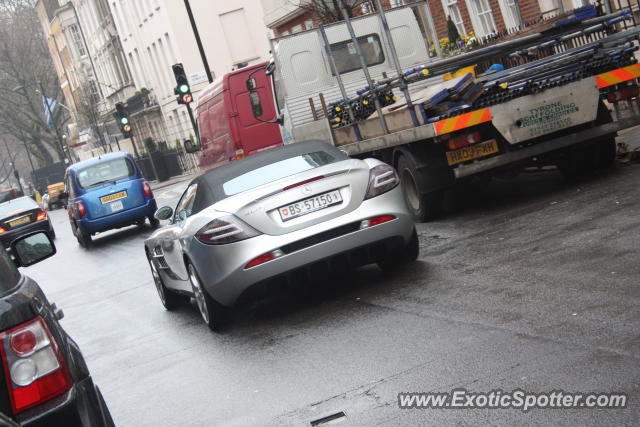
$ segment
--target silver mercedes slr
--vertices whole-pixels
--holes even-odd
[[[305,286],[308,282],[366,264],[375,263],[383,270],[394,270],[417,259],[419,247],[413,219],[406,206],[395,169],[376,159],[354,160],[335,147],[320,141],[307,141],[265,151],[217,168],[194,179],[185,190],[175,207],[161,207],[156,213],[157,220],[169,220],[169,224],[159,229],[145,241],[145,251],[160,299],[166,309],[171,310],[185,297],[194,298],[204,321],[213,331],[224,322],[228,310],[238,303]]]

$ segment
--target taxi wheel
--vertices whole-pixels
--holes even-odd
[[[75,228],[76,228],[75,233],[77,240],[81,247],[88,248],[90,247],[92,242],[92,238],[91,235],[80,228],[76,225]]]
[[[191,283],[194,298],[202,318],[206,325],[214,332],[218,332],[226,319],[225,313],[226,309],[218,303],[212,299],[204,287],[194,266],[188,261],[187,266],[189,279]]]
[[[158,228],[160,224],[160,221],[153,216],[149,216],[148,218],[150,224],[153,229]]]
[[[419,254],[419,241],[415,227],[412,235],[406,246],[394,254],[378,262],[378,266],[385,272],[394,272],[417,259]]]
[[[163,282],[158,270],[156,266],[151,259],[147,253],[147,258],[151,271],[155,286],[162,304],[166,310],[171,311],[178,307],[181,301],[180,295],[174,293],[167,289]]]

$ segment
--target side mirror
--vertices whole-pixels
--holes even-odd
[[[246,86],[247,90],[251,91],[255,89],[256,89],[257,85],[256,79],[252,77],[246,80]]]
[[[169,206],[165,206],[160,208],[154,213],[154,217],[159,220],[168,220],[172,217],[173,213],[173,209]]]
[[[266,69],[265,74],[268,76],[272,75],[275,71],[276,67],[275,62],[270,62],[266,67]]]
[[[184,139],[184,148],[187,153],[194,153],[198,151],[199,151],[200,147],[199,145],[195,143],[190,139],[186,139],[185,141]]]
[[[13,241],[10,246],[11,252],[15,258],[15,262],[18,267],[26,267],[32,265],[52,256],[56,253],[56,248],[47,233],[41,231],[22,236]]]

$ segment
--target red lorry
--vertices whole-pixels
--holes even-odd
[[[201,146],[199,153],[199,166],[204,172],[230,161],[245,157],[260,151],[282,145],[282,139],[278,124],[273,122],[276,112],[272,94],[271,79],[266,75],[265,68],[266,63],[262,63],[227,73],[220,79],[207,86],[198,97],[196,110]]]

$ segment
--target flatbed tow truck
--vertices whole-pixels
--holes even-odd
[[[592,6],[578,10],[566,19],[541,32],[527,35],[448,58],[432,60],[420,46],[429,35],[406,37],[418,28],[428,28],[431,22],[426,4],[416,13],[416,4],[384,12],[378,0],[378,13],[350,20],[344,13],[345,22],[271,40],[273,60],[266,72],[273,75],[276,103],[281,113],[283,140],[287,143],[309,139],[325,139],[355,157],[377,157],[395,166],[402,180],[406,200],[417,221],[431,220],[443,213],[445,192],[456,185],[532,167],[555,165],[568,177],[613,165],[616,154],[615,137],[618,131],[640,124],[637,80],[640,70],[636,57],[639,30],[629,8],[606,14],[600,13]],[[631,114],[613,119],[609,106],[627,103]],[[471,66],[474,71],[446,80],[442,77]],[[426,16],[423,23],[418,23],[418,16]]]

